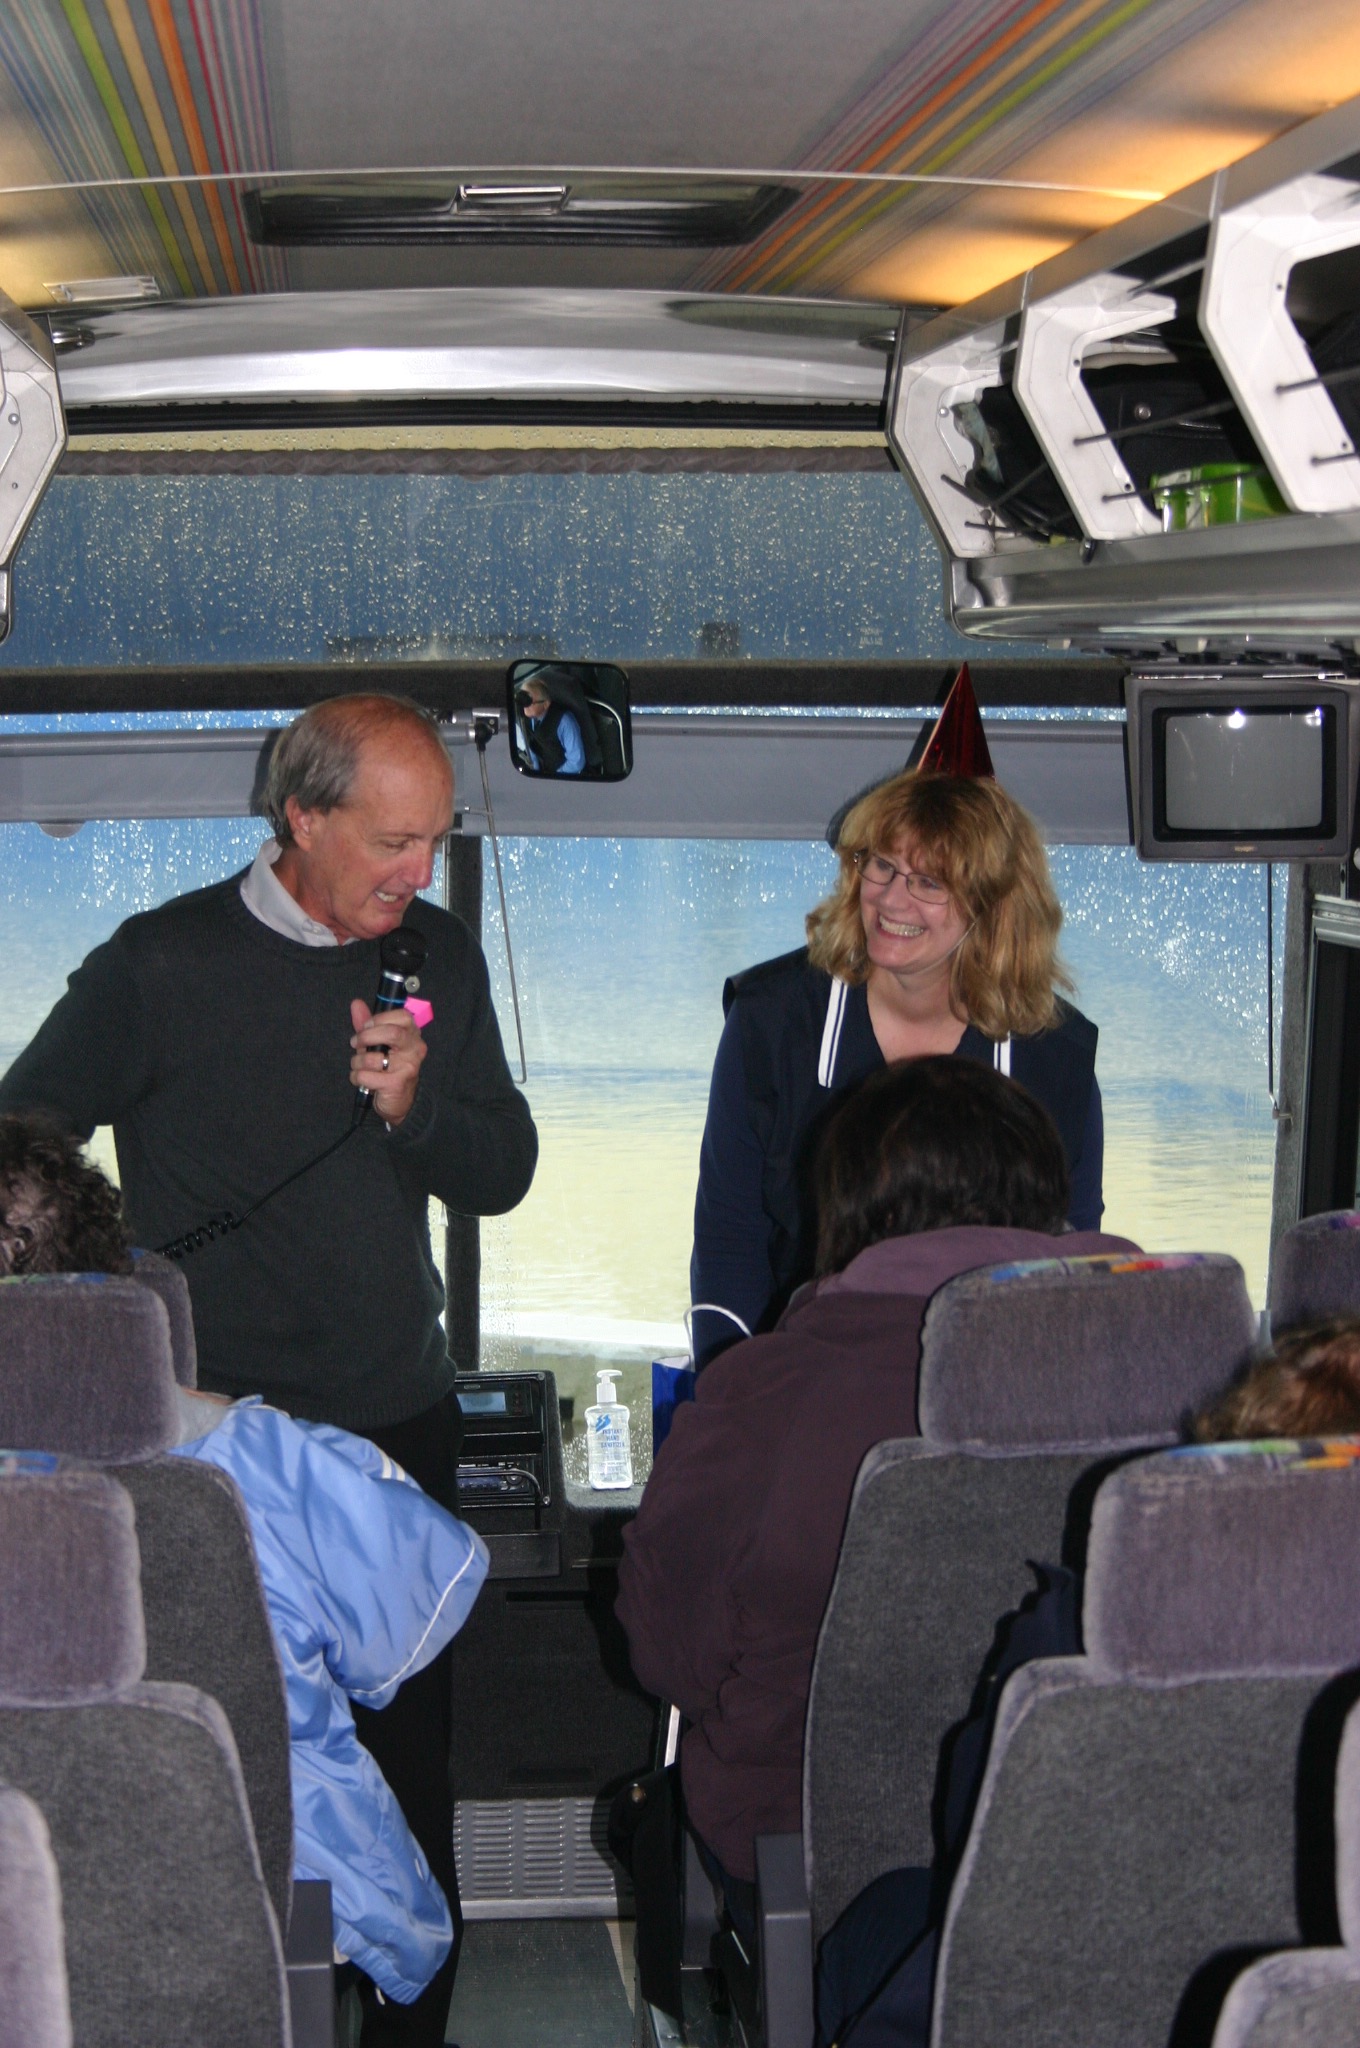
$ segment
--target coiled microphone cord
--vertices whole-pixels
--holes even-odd
[[[239,1228],[243,1219],[236,1217],[232,1211],[226,1210],[206,1219],[198,1226],[158,1248],[159,1255],[177,1260],[203,1248],[217,1238]]]

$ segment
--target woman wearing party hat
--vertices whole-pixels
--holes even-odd
[[[1097,1028],[1059,994],[1072,985],[1056,953],[1061,914],[1035,824],[996,781],[966,664],[916,759],[898,775],[859,796],[836,822],[837,888],[807,918],[808,946],[734,976],[724,990],[726,1022],[715,1063],[701,1157],[690,1282],[700,1363],[748,1329],[772,1326],[794,1288],[810,1275],[817,1227],[810,1183],[818,1133],[844,1092],[892,1060],[951,1053],[1007,1072],[1043,1103],[1059,1129],[1071,1177],[1070,1222],[1082,1231],[1099,1228],[1104,1127],[1095,1069]],[[718,1304],[727,1314],[699,1313],[698,1304]]]

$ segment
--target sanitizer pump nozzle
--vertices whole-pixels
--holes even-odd
[[[629,1409],[617,1401],[615,1389],[618,1373],[612,1370],[602,1370],[597,1375],[596,1403],[586,1410],[588,1477],[591,1488],[601,1490],[632,1487],[633,1482]]]

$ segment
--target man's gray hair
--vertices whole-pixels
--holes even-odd
[[[301,809],[328,812],[344,804],[350,796],[364,741],[395,731],[424,735],[447,763],[435,715],[413,700],[396,694],[366,693],[331,698],[310,707],[283,732],[271,752],[260,806],[281,845],[291,844],[293,836],[286,809],[289,798],[295,798]]]

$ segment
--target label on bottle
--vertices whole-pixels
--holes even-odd
[[[630,1487],[633,1482],[628,1410],[619,1403],[588,1409],[586,1418],[589,1485],[597,1490]]]

